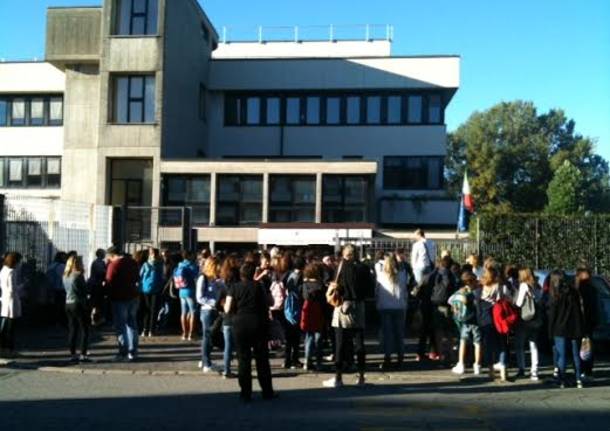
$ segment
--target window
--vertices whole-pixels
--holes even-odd
[[[441,117],[442,117],[441,99],[440,95],[430,95],[428,101],[428,123],[433,124],[440,124],[442,121]]]
[[[316,180],[315,176],[290,176],[270,175],[270,182],[269,209],[269,222],[315,222],[315,200]]]
[[[8,182],[9,186],[23,186],[23,159],[10,159],[9,161],[8,178]]]
[[[8,122],[9,103],[7,99],[0,99],[0,126],[7,126]]]
[[[247,112],[246,119],[248,125],[256,125],[260,123],[260,98],[256,97],[248,97],[247,100]]]
[[[207,100],[207,90],[204,84],[200,82],[199,86],[199,90],[198,109],[199,119],[205,123],[207,121],[206,98]]]
[[[61,158],[47,158],[46,163],[46,172],[47,178],[46,176],[47,187],[60,187],[61,179]]]
[[[225,123],[230,126],[239,125],[242,123],[242,105],[240,97],[227,97],[225,100]]]
[[[280,123],[280,97],[270,97],[266,99],[266,124],[271,125],[275,125]]]
[[[330,223],[360,222],[364,222],[368,221],[370,201],[371,180],[369,176],[341,175],[323,175],[323,222]]]
[[[400,124],[402,121],[402,96],[387,96],[387,124]]]
[[[368,96],[366,100],[367,100],[367,124],[379,124],[381,121],[381,96]]]
[[[301,122],[300,98],[296,97],[288,97],[286,100],[286,123],[291,125],[300,124]]]
[[[192,208],[191,217],[192,224],[198,226],[209,225],[210,199],[210,176],[206,175],[196,176],[168,175],[163,177],[163,205],[170,207],[188,207]],[[182,221],[176,219],[182,214],[172,210],[167,210],[163,220],[166,225],[171,224],[178,224]]]
[[[422,123],[422,96],[416,95],[412,95],[408,97],[408,123],[413,124],[418,124]]]
[[[30,102],[30,125],[35,126],[39,126],[44,124],[44,99],[40,98],[33,98]]]
[[[339,124],[341,119],[341,99],[338,97],[328,97],[326,100],[326,124],[333,125]]]
[[[11,125],[16,126],[26,125],[25,109],[26,101],[24,98],[14,98],[12,101],[11,122]]]
[[[28,158],[27,161],[27,176],[26,180],[28,186],[39,187],[42,185],[42,159],[38,158]]]
[[[316,125],[320,123],[320,97],[313,96],[311,97],[307,97],[306,100],[307,104],[306,123],[310,125]]]
[[[351,96],[347,98],[347,124],[359,124],[361,119],[360,96]]]
[[[217,199],[216,224],[233,226],[240,225],[255,225],[261,222],[262,216],[262,176],[258,176],[218,175]]]
[[[2,188],[6,187],[5,178],[4,171],[5,173],[5,159],[0,158],[0,188]]]
[[[0,158],[0,188],[58,188],[60,185],[61,172],[60,171],[60,158],[52,157],[20,157]]]
[[[407,157],[393,156],[384,158],[383,189],[409,190],[435,190],[442,189],[443,185],[443,158],[438,156],[420,157]]]
[[[157,34],[158,8],[158,0],[117,0],[116,4],[115,27],[115,34],[120,35],[153,35]]]
[[[132,75],[130,76],[116,76],[114,79],[114,106],[113,121],[120,124],[135,123],[152,123],[155,119],[155,77],[151,75]]]
[[[63,99],[60,97],[51,97],[49,103],[49,125],[61,125],[63,122]]]

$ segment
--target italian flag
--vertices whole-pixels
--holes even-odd
[[[474,205],[474,201],[472,196],[470,187],[468,179],[467,172],[465,172],[464,176],[464,180],[462,190],[462,196],[463,204],[464,208],[470,212],[470,213],[474,213],[475,206]]]

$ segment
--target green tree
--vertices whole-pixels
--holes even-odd
[[[478,207],[484,211],[505,212],[517,211],[521,212],[542,211],[547,202],[547,189],[555,171],[568,159],[582,174],[585,193],[584,208],[599,211],[608,210],[610,199],[607,161],[594,153],[594,141],[575,133],[575,121],[567,119],[562,110],[552,110],[540,115],[532,102],[515,101],[500,103],[483,112],[476,112],[453,133],[449,134],[446,167],[449,190],[459,194],[463,173],[466,166],[471,176],[471,188]]]
[[[547,192],[548,202],[545,212],[550,214],[567,215],[584,212],[585,202],[585,184],[581,171],[568,160],[565,160],[561,166],[557,169],[553,178],[549,184]]]

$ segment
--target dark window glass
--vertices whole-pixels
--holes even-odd
[[[359,124],[361,120],[360,96],[351,96],[347,98],[347,124]]]
[[[269,222],[315,222],[315,198],[316,180],[315,176],[294,176],[270,175],[270,182],[269,209]]]
[[[306,100],[307,104],[306,123],[310,125],[315,125],[320,123],[320,98],[315,96],[307,97]]]
[[[323,222],[332,223],[359,222],[366,222],[368,218],[370,203],[370,193],[371,181],[368,176],[346,175],[323,175]]]
[[[301,122],[300,98],[296,97],[287,97],[286,100],[286,124],[292,124],[290,125],[300,124]]]
[[[381,121],[381,97],[377,96],[369,96],[366,98],[367,104],[367,124],[379,124]]]
[[[25,111],[26,102],[25,98],[13,98],[11,106],[11,125],[18,126],[26,124],[26,120]]]
[[[442,118],[441,111],[441,99],[440,95],[430,95],[428,99],[428,123],[437,124],[441,123],[441,116]]]
[[[402,120],[402,100],[401,96],[388,96],[387,101],[387,124],[400,124]]]
[[[248,97],[247,100],[247,113],[246,117],[248,125],[258,125],[260,122],[260,111],[261,113],[260,98],[258,97]]]
[[[435,190],[442,189],[443,185],[443,158],[434,156],[426,157],[394,157],[384,157],[384,162],[383,183],[384,189],[411,190],[424,190],[428,189]]]
[[[413,124],[418,124],[422,123],[422,96],[417,95],[413,95],[408,97],[408,123]]]
[[[169,175],[164,177],[164,200],[163,205],[167,207],[190,207],[192,211],[191,213],[192,223],[195,225],[209,225],[210,197],[210,177],[206,175],[195,176]],[[171,224],[179,224],[180,220],[176,219],[182,215],[179,211],[167,209],[164,215],[163,220],[166,225]]]
[[[48,158],[46,161],[46,181],[48,187],[60,187],[61,179],[61,158]]]
[[[6,126],[8,123],[7,118],[8,120],[8,113],[9,105],[7,100],[5,99],[0,99],[0,126]]]
[[[280,98],[276,97],[270,97],[266,99],[266,123],[270,125],[280,124]]]
[[[42,159],[38,158],[28,158],[27,161],[27,176],[26,181],[28,186],[39,187],[42,185],[42,178],[43,174],[42,170]]]
[[[158,20],[158,0],[117,0],[115,19],[115,34],[122,35],[152,35],[157,34]]]
[[[260,223],[262,218],[262,176],[250,176],[218,175],[217,200],[216,224],[221,225],[254,225]]]
[[[155,76],[134,75],[132,76],[118,76],[114,78],[114,109],[113,120],[118,123],[150,123],[154,122],[155,116]]]
[[[225,124],[230,126],[237,125],[241,124],[241,99],[237,97],[229,96],[225,98]]]
[[[326,124],[339,124],[341,118],[340,114],[341,114],[341,97],[328,97],[326,100]]]

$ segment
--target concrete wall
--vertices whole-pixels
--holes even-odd
[[[101,24],[102,8],[82,8],[49,8],[47,12],[46,53],[47,61],[62,63],[74,62],[79,63],[90,61],[97,62],[100,54]]]
[[[49,63],[43,62],[26,62],[4,63],[0,63],[0,93],[63,93],[65,88],[65,77],[62,71]]]
[[[49,156],[62,155],[63,151],[63,145],[64,131],[63,127],[0,127],[0,156]]]
[[[200,84],[208,88],[209,63],[211,52],[210,43],[205,41],[202,26],[208,25],[196,2],[192,0],[173,0],[167,2],[165,21],[165,28],[163,72],[163,92],[165,96],[163,103],[162,155],[166,158],[196,157],[204,153],[208,124],[199,117],[199,100]],[[209,33],[211,39],[214,33]]]
[[[330,59],[308,59],[214,60],[211,67],[210,90],[276,90],[367,89],[444,88],[459,88],[459,75],[460,57],[450,57],[405,57]]]
[[[242,58],[302,58],[307,57],[311,58],[328,57],[342,58],[351,57],[388,57],[391,53],[391,42],[386,40],[376,40],[374,41],[307,41],[297,42],[267,41],[262,43],[256,42],[239,42],[221,43],[213,54],[213,59]]]

